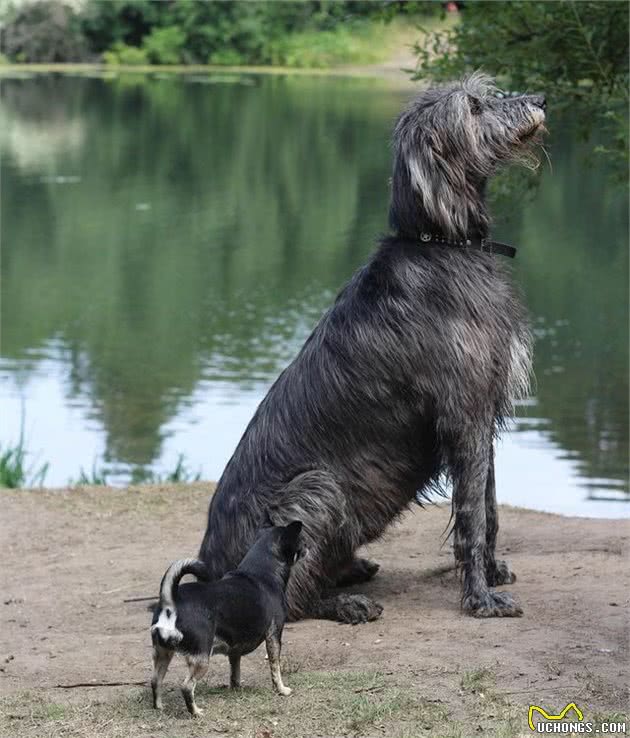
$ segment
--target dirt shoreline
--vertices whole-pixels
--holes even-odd
[[[99,737],[124,735],[153,736],[222,735],[272,737],[309,735],[532,735],[527,726],[527,705],[536,704],[552,710],[576,701],[587,717],[628,714],[630,569],[628,565],[630,521],[571,518],[503,506],[499,547],[520,578],[511,588],[526,610],[523,619],[479,620],[461,615],[450,546],[440,544],[450,511],[444,505],[414,510],[367,551],[383,567],[373,582],[362,587],[385,606],[382,620],[355,628],[316,620],[289,625],[285,641],[286,681],[297,689],[286,702],[271,698],[262,648],[245,659],[243,696],[236,702],[213,689],[200,694],[208,709],[202,722],[187,721],[175,687],[182,666],[170,670],[168,712],[159,718],[149,709],[145,688],[129,686],[62,690],[55,686],[87,682],[141,682],[147,678],[150,652],[146,603],[123,600],[153,595],[169,560],[195,554],[205,526],[205,514],[212,484],[134,487],[126,490],[90,487],[60,490],[2,490],[1,544],[4,555],[0,649],[0,736],[96,735],[91,720],[84,725],[77,716],[96,709],[115,716],[98,733]],[[379,686],[348,689],[355,703],[360,698],[376,715],[357,727],[344,716],[349,707],[339,704],[335,727],[327,723],[335,709],[319,702],[341,699],[351,680],[376,679]],[[223,658],[213,659],[207,681],[212,686],[225,684],[227,672]],[[373,708],[388,695],[411,701],[406,708]],[[420,705],[431,706],[431,720],[413,712]],[[133,694],[135,713],[120,705]],[[228,719],[240,704],[243,720]],[[317,708],[311,725],[304,716]],[[440,708],[439,728],[432,722]]]

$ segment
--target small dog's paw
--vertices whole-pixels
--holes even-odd
[[[278,688],[278,694],[284,696],[289,696],[291,695],[293,690],[291,688],[284,686]]]
[[[511,570],[505,561],[500,560],[493,563],[488,569],[486,573],[486,578],[488,586],[501,586],[507,584],[511,584],[515,582],[517,577]]]
[[[154,709],[159,711],[163,710],[163,705],[161,701],[157,702],[154,702],[153,707]]]
[[[337,596],[337,618],[340,622],[352,624],[357,624],[375,620],[379,618],[383,610],[382,606],[364,595],[356,594],[345,594]]]
[[[191,713],[192,717],[195,718],[201,717],[204,713],[204,710],[196,706],[194,706],[193,710]]]
[[[523,614],[523,610],[514,599],[511,594],[504,592],[488,592],[479,593],[472,593],[464,597],[462,603],[462,609],[475,617],[483,618],[492,617],[518,617]]]

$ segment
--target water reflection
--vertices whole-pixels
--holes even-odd
[[[2,316],[2,398],[7,418],[0,440],[15,437],[23,401],[31,444],[52,464],[49,481],[63,483],[97,455],[107,458],[122,480],[131,468],[163,466],[181,450],[211,479],[217,476],[266,387],[293,355],[338,288],[367,255],[386,222],[389,130],[404,97],[381,82],[362,80],[248,77],[202,85],[195,79],[124,77],[115,80],[43,76],[2,82],[0,112],[0,146],[2,154],[4,305]],[[520,409],[513,454],[526,454],[533,433],[549,458],[567,457],[562,486],[556,493],[575,511],[581,498],[613,488],[627,497],[627,208],[624,193],[610,184],[604,164],[588,163],[588,148],[567,127],[555,125],[551,149],[555,169],[527,199],[513,187],[498,193],[498,235],[521,246],[516,270],[536,322],[536,399]],[[502,492],[507,502],[518,480],[508,469]],[[578,492],[575,479],[591,486]]]

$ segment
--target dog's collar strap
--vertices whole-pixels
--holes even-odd
[[[426,232],[421,232],[418,243],[422,246],[435,246],[459,248],[466,250],[476,250],[486,253],[503,255],[511,258],[515,257],[517,250],[515,247],[501,242],[489,240],[485,238],[470,238],[459,240],[453,240],[440,236]]]

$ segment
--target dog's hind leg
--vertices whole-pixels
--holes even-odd
[[[162,691],[162,683],[169,666],[174,655],[174,651],[166,649],[158,645],[154,645],[153,652],[153,673],[151,683],[154,709],[161,710],[163,706],[161,693]]]
[[[455,519],[455,557],[463,572],[462,609],[478,617],[495,617],[518,616],[522,614],[521,608],[508,593],[489,590],[486,579],[486,543],[487,527],[485,494],[489,471],[489,459],[488,448],[492,441],[491,425],[484,429],[468,427],[458,434],[455,444],[451,451],[450,463],[454,489],[453,500]]]
[[[269,511],[277,524],[285,524],[293,520],[301,520],[304,525],[302,537],[309,554],[294,565],[287,589],[287,599],[289,619],[296,620],[306,617],[327,619],[354,624],[365,622],[379,618],[383,607],[365,595],[340,593],[324,596],[324,592],[333,588],[339,563],[350,561],[361,537],[361,531],[354,512],[348,509],[346,496],[334,477],[326,471],[314,470],[298,475],[276,493],[273,506]]]
[[[497,561],[495,557],[496,541],[499,527],[498,518],[494,464],[494,447],[491,443],[489,457],[489,466],[485,491],[486,527],[485,568],[487,585],[493,587],[516,582],[516,576],[505,561]]]
[[[230,687],[233,689],[237,689],[241,687],[240,676],[241,672],[240,670],[241,654],[229,654],[230,670]]]
[[[280,664],[281,648],[281,631],[277,629],[273,624],[266,636],[266,646],[270,667],[272,682],[275,690],[282,696],[288,696],[293,692],[290,688],[285,686],[282,679]]]
[[[371,580],[376,574],[380,568],[380,564],[361,558],[352,558],[346,565],[342,567],[337,575],[335,582],[335,586],[340,587],[344,587],[367,582]]]
[[[206,654],[193,655],[185,657],[189,670],[189,674],[183,681],[181,689],[188,710],[194,718],[200,715],[204,712],[198,708],[195,702],[194,694],[197,681],[205,675],[209,666],[209,656]]]

